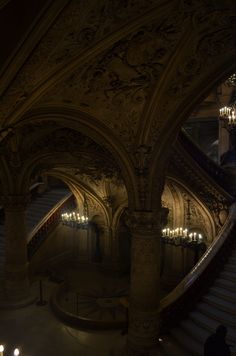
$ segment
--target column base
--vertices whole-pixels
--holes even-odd
[[[6,280],[5,285],[1,291],[0,296],[0,309],[11,309],[24,307],[35,302],[36,298],[31,289],[28,278],[24,280],[19,282],[18,282]]]
[[[159,343],[158,338],[160,326],[160,316],[158,310],[152,311],[146,311],[146,312],[133,309],[133,311],[131,308],[130,312],[128,336],[127,343],[128,351],[128,355],[133,356],[147,356],[151,355],[151,350],[158,349]]]
[[[133,348],[129,345],[128,344],[125,353],[122,355],[118,355],[116,356],[121,356],[125,355],[130,356],[162,356],[161,350],[160,350],[158,346],[154,348],[150,349],[139,349]]]

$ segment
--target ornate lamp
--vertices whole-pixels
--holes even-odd
[[[61,214],[61,220],[63,225],[65,225],[69,226],[73,228],[80,229],[87,229],[89,225],[88,212],[88,207],[87,203],[86,196],[84,196],[83,215],[81,215],[78,211],[66,212]]]
[[[186,227],[177,227],[172,229],[168,228],[162,229],[162,234],[161,238],[164,243],[172,244],[176,246],[185,246],[194,247],[203,243],[204,241],[202,234],[199,233],[194,231],[188,231],[190,230]],[[190,201],[188,198],[187,203],[187,226],[190,226],[190,219],[191,215],[190,210]]]
[[[19,356],[20,355],[20,351],[19,348],[15,348],[13,354],[15,356]],[[3,353],[5,349],[3,345],[0,345],[0,356],[1,356],[5,355]]]
[[[226,83],[228,86],[235,87],[236,85],[236,73],[234,73],[227,79]]]
[[[234,125],[236,125],[236,113],[235,106],[233,105],[231,106],[225,106],[220,109],[220,118],[226,119],[229,126]]]

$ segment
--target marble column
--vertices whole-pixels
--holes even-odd
[[[160,236],[161,232],[160,223],[161,214],[155,214],[151,212],[134,212],[130,214],[130,219],[129,224],[132,236],[131,255],[131,276],[130,297],[129,320],[129,324],[127,344],[128,354],[138,356],[148,355],[150,349],[157,347],[160,322],[158,309],[160,300]]]
[[[28,260],[27,257],[27,234],[25,218],[25,211],[27,200],[25,196],[21,195],[12,195],[7,197],[4,202],[5,216],[5,229],[6,251],[5,287],[5,289],[8,301],[17,303],[26,300],[29,296]]]

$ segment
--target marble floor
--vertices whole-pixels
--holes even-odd
[[[53,313],[49,303],[51,294],[53,289],[57,284],[48,278],[43,278],[43,299],[48,302],[43,306],[38,306],[36,302],[25,307],[13,310],[8,310],[0,309],[0,344],[3,344],[5,348],[3,355],[8,356],[13,355],[13,351],[16,347],[20,349],[20,355],[25,356],[83,356],[125,356],[126,335],[121,335],[121,330],[100,331],[83,330],[79,330],[63,324]],[[35,298],[36,301],[39,300],[39,282],[37,281],[32,284],[31,293]],[[160,355],[158,351],[150,353],[150,356],[156,356]],[[100,283],[97,278],[95,283]]]
[[[94,331],[78,330],[65,325],[56,318],[51,310],[49,303],[44,306],[39,306],[35,303],[23,308],[12,310],[0,310],[0,343],[5,346],[4,356],[13,355],[13,351],[16,347],[20,349],[20,355],[25,356],[58,356],[67,355],[71,356],[75,355],[80,356],[109,356],[122,355],[125,346],[126,336],[121,335],[120,330],[108,331]],[[44,281],[44,300],[48,301],[50,292],[53,286],[52,282]],[[37,290],[37,283],[33,288],[35,293]]]

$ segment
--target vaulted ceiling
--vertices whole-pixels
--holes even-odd
[[[11,126],[18,139],[18,150],[25,145],[20,143],[30,136],[31,142],[35,142],[31,133],[21,136],[22,126],[43,123],[46,127],[48,121],[56,122],[60,126],[87,136],[110,153],[121,171],[129,191],[141,189],[136,178],[148,170],[149,176],[145,182],[149,191],[145,195],[152,194],[155,190],[155,181],[182,124],[194,109],[210,92],[213,87],[223,81],[236,66],[235,61],[236,4],[234,0],[221,1],[201,0],[197,1],[181,0],[162,1],[158,0],[126,0],[117,2],[112,0],[87,0],[86,2],[73,0],[48,1],[42,0],[33,5],[33,1],[21,1],[11,0],[2,4],[0,18],[6,39],[1,49],[4,52],[0,82],[0,123],[3,130]],[[137,196],[132,198],[138,205],[141,198]],[[46,142],[51,139],[45,137]]]

